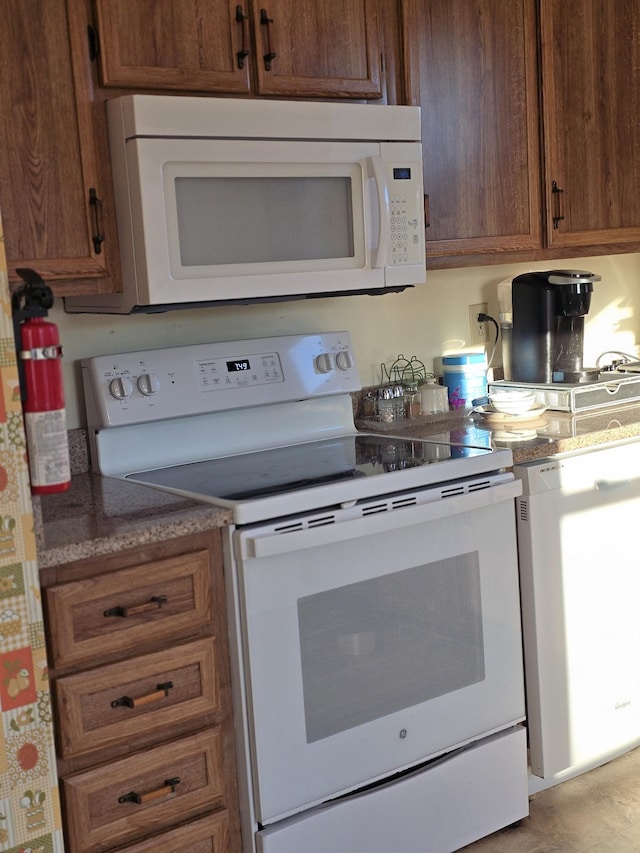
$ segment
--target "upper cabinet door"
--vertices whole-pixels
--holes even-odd
[[[119,265],[115,227],[103,105],[92,103],[92,89],[86,54],[86,23],[83,32],[84,53],[80,58],[71,52],[70,30],[79,26],[78,3],[70,5],[68,18],[65,0],[9,0],[3,4],[0,31],[0,204],[4,224],[5,244],[11,280],[17,280],[15,268],[32,267],[60,294],[114,290],[111,274]]]
[[[382,96],[380,65],[380,44],[375,0],[252,0],[252,19],[256,45],[257,94],[296,97],[319,97],[378,98]]]
[[[295,97],[381,98],[380,51],[377,22],[377,0],[182,0],[95,0],[102,86],[160,89],[214,93],[273,95]]]
[[[536,17],[535,0],[405,0],[403,6],[404,40],[407,56],[409,102],[421,105],[425,186],[428,200],[427,255],[433,258],[488,255],[498,260],[503,253],[539,249],[541,240]]]
[[[541,0],[542,74],[546,158],[545,181],[548,245],[559,248],[634,243],[640,242],[640,0],[581,0],[577,2],[562,0]]]
[[[141,0],[95,0],[95,5],[100,43],[99,55],[102,86],[185,90],[242,94],[250,91],[249,63],[250,47],[249,20],[246,10],[247,0]]]

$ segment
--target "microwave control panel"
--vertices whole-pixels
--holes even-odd
[[[389,266],[421,263],[423,252],[423,237],[420,230],[424,228],[423,198],[419,191],[420,187],[414,177],[421,173],[418,164],[387,164],[387,177],[390,239]]]

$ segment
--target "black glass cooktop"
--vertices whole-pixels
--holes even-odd
[[[213,459],[129,474],[127,478],[149,485],[232,501],[243,501],[359,478],[368,478],[460,458],[467,458],[491,454],[490,448],[359,433],[302,444]]]

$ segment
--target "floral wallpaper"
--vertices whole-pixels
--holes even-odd
[[[0,853],[61,853],[64,849],[62,838],[43,621],[24,432],[23,426],[2,225],[0,219],[0,717],[2,728],[0,739]]]

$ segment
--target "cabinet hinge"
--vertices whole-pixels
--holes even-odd
[[[95,62],[100,54],[100,47],[98,31],[94,26],[90,25],[87,28],[88,41],[89,45],[89,53],[90,61]]]

